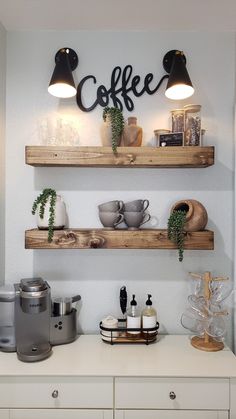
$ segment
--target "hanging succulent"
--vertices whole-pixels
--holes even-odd
[[[176,244],[178,249],[179,261],[181,262],[183,261],[184,245],[184,226],[186,222],[186,211],[176,210],[174,210],[170,215],[169,219],[168,220],[168,238]]]
[[[108,117],[109,118],[111,123],[112,137],[112,147],[113,153],[117,153],[117,148],[120,142],[121,137],[124,127],[124,118],[121,110],[115,107],[105,107],[103,111],[103,120],[106,121]]]
[[[56,201],[57,197],[55,189],[47,188],[42,191],[42,192],[35,200],[32,207],[32,212],[33,216],[35,214],[38,207],[39,205],[39,216],[42,220],[44,218],[45,208],[45,206],[49,199],[49,209],[48,230],[48,242],[51,242],[53,238],[54,232],[55,210]]]

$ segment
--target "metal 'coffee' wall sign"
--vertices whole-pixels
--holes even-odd
[[[105,107],[109,105],[111,100],[113,106],[123,110],[124,105],[128,111],[132,111],[134,107],[133,99],[129,96],[133,94],[136,97],[140,97],[145,93],[152,95],[156,93],[164,79],[169,78],[168,74],[164,75],[153,89],[150,85],[153,81],[154,77],[153,73],[148,73],[145,77],[141,86],[141,77],[138,75],[133,75],[133,67],[130,65],[126,65],[123,70],[120,66],[116,66],[111,73],[110,87],[108,88],[101,84],[97,88],[94,97],[93,103],[87,104],[83,103],[83,94],[86,87],[91,88],[91,82],[96,88],[97,82],[96,76],[88,75],[81,80],[77,88],[77,104],[80,109],[85,112],[90,112],[98,106]]]

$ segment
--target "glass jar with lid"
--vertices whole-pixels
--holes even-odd
[[[183,132],[184,130],[184,109],[175,109],[171,111],[172,123],[172,131],[173,133],[178,132]]]
[[[155,132],[154,133],[157,141],[157,147],[161,146],[160,145],[160,135],[165,134],[169,134],[171,131],[168,129],[157,129],[153,131]]]
[[[200,146],[201,144],[201,105],[188,105],[184,106],[184,131],[185,133],[184,138],[184,142],[186,146]]]

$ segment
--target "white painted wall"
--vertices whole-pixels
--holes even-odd
[[[4,283],[5,267],[5,115],[6,83],[6,30],[0,22],[0,283]]]
[[[130,295],[135,292],[140,307],[145,303],[147,291],[152,294],[154,305],[157,309],[162,333],[187,333],[180,324],[180,316],[185,307],[190,289],[188,272],[210,270],[215,274],[229,275],[232,279],[233,265],[233,114],[235,65],[235,34],[225,33],[101,32],[44,32],[8,32],[7,83],[7,137],[6,146],[7,158],[6,175],[7,179],[6,202],[6,281],[11,283],[32,275],[40,275],[51,283],[53,293],[71,295],[78,292],[83,296],[79,319],[80,330],[84,332],[97,332],[100,319],[109,313],[119,315],[119,287],[126,285]],[[162,58],[169,49],[184,49],[188,62],[188,69],[197,91],[190,100],[179,103],[168,101],[164,95],[164,85],[155,96],[144,95],[135,99],[135,114],[143,128],[145,144],[154,144],[153,129],[170,127],[170,110],[188,103],[202,104],[202,124],[206,131],[205,145],[216,145],[216,165],[208,169],[162,170],[142,170],[58,168],[33,168],[24,164],[24,145],[40,144],[39,124],[56,114],[69,114],[79,126],[79,145],[99,145],[102,108],[98,108],[90,113],[82,113],[78,108],[74,99],[61,101],[47,94],[47,86],[53,70],[55,53],[62,46],[69,46],[78,52],[80,62],[75,74],[77,81],[89,74],[95,75],[98,81],[108,86],[111,72],[115,65],[133,64],[134,73],[143,77],[149,72],[154,73],[157,81],[163,75]],[[24,230],[35,227],[35,220],[30,211],[33,200],[42,189],[49,186],[56,188],[66,201],[70,227],[100,227],[96,206],[102,202],[114,199],[148,198],[150,202],[150,214],[155,217],[156,226],[162,228],[166,227],[170,206],[180,198],[194,198],[200,200],[208,210],[209,219],[208,228],[215,230],[215,251],[186,251],[183,263],[178,263],[177,252],[158,250],[98,250],[32,251],[24,249]],[[232,343],[232,315],[229,323],[228,344]],[[94,87],[86,93],[92,97],[94,93]],[[126,118],[129,112],[124,112]]]

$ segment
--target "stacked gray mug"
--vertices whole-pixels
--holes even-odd
[[[135,200],[130,202],[124,203],[124,220],[128,227],[128,229],[135,230],[139,228],[142,225],[149,221],[151,217],[148,213],[145,213],[145,211],[148,207],[150,202],[146,199],[142,200],[143,199],[138,199],[140,200]]]
[[[99,217],[102,224],[106,229],[112,229],[116,228],[119,224],[123,222],[124,218],[124,214],[122,212],[124,205],[123,201],[115,200],[98,205],[99,213]]]

